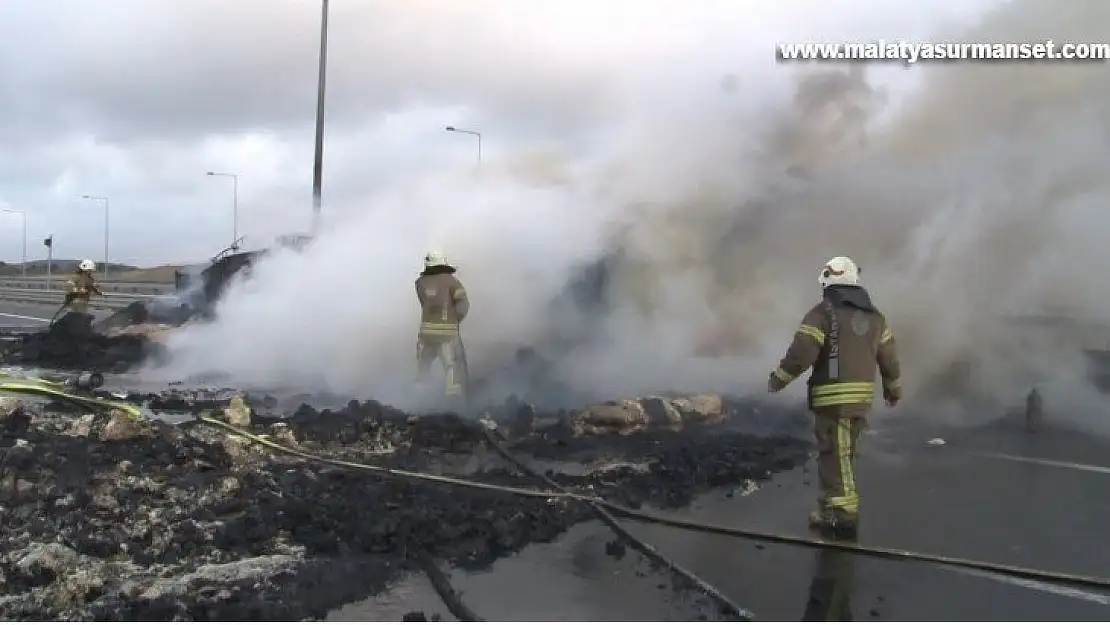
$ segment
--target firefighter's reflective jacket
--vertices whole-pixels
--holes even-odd
[[[425,270],[416,281],[416,291],[422,310],[420,334],[435,336],[452,336],[458,334],[460,322],[464,321],[469,309],[469,302],[464,286],[454,274],[454,267],[436,266]]]
[[[810,409],[828,408],[845,405],[872,404],[875,398],[875,372],[878,367],[885,397],[897,399],[901,397],[900,369],[895,338],[883,314],[874,307],[866,290],[858,286],[833,285],[825,289],[824,298],[805,315],[786,354],[770,378],[772,389],[781,389],[812,366],[813,372],[808,380]]]
[[[91,273],[83,271],[77,271],[71,280],[70,278],[67,296],[71,299],[88,299],[92,293],[99,295],[103,294],[97,285],[95,279]]]

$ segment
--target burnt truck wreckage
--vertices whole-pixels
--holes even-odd
[[[209,263],[184,267],[175,272],[174,293],[166,296],[154,298],[148,303],[135,302],[100,322],[97,327],[110,328],[147,323],[171,325],[181,325],[192,319],[211,320],[215,309],[234,277],[248,275],[255,262],[267,254],[267,250],[241,252],[235,247],[228,247],[212,258]]]
[[[212,320],[217,304],[234,278],[249,272],[255,262],[266,254],[267,250],[238,252],[236,248],[226,248],[205,264],[184,268],[175,275],[175,293],[152,299],[148,302],[135,302],[94,323],[93,316],[70,312],[53,322],[47,330],[35,333],[14,333],[0,334],[0,364],[46,367],[64,370],[88,370],[121,373],[147,361],[159,362],[165,355],[161,345],[136,329],[180,326],[192,320]]]

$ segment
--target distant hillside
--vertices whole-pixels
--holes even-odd
[[[109,280],[113,281],[136,282],[160,282],[173,283],[174,272],[181,267],[177,265],[168,265],[150,268],[143,268],[123,264],[109,263]],[[75,259],[56,259],[51,262],[53,275],[73,273],[80,261]],[[47,263],[44,259],[26,262],[26,275],[31,276],[38,276],[45,275],[47,271]],[[15,277],[22,275],[22,265],[18,263],[8,263],[0,262],[0,277]],[[98,263],[97,269],[98,273],[103,271],[103,265]]]

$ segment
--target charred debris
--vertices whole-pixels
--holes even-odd
[[[587,507],[570,502],[394,479],[324,466],[271,451],[204,424],[135,419],[121,413],[91,414],[0,397],[0,589],[0,619],[289,620],[324,617],[333,608],[377,594],[430,559],[460,569],[479,569],[534,542],[551,541],[574,524],[592,517]],[[747,488],[806,461],[805,417],[712,396],[631,399],[564,413],[542,413],[530,406],[508,404],[486,414],[482,422],[449,414],[415,416],[372,401],[321,412],[305,405],[287,414],[271,410],[277,399],[220,392],[184,392],[127,396],[153,410],[214,414],[275,442],[321,455],[393,468],[463,476],[489,483],[530,488],[538,486],[487,448],[482,428],[495,427],[516,456],[561,460],[547,475],[561,484],[627,505],[682,506],[709,489]],[[779,434],[746,434],[760,424],[772,424]]]

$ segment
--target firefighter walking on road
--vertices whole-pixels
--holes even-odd
[[[890,406],[896,405],[901,397],[900,368],[894,336],[884,316],[873,304],[868,293],[860,284],[860,269],[849,257],[832,258],[820,271],[818,279],[823,291],[822,300],[805,315],[784,358],[770,376],[767,390],[777,393],[812,366],[813,370],[808,382],[808,405],[815,417],[818,475],[821,491],[817,510],[810,515],[810,525],[817,529],[828,530],[839,536],[853,536],[856,532],[860,502],[855,480],[856,445],[875,397],[875,371],[879,369],[883,397]]]
[[[93,293],[99,296],[104,296],[93,275],[96,269],[96,264],[91,259],[85,259],[80,262],[74,275],[69,281],[67,293],[63,305],[63,309],[67,308],[72,312],[83,314],[88,314],[89,299]]]
[[[416,351],[419,382],[426,379],[435,360],[439,359],[446,372],[445,395],[465,401],[467,389],[467,363],[459,326],[469,312],[469,300],[464,286],[455,275],[456,269],[450,265],[445,254],[439,251],[431,251],[424,258],[424,270],[416,281],[416,292],[422,311]]]

